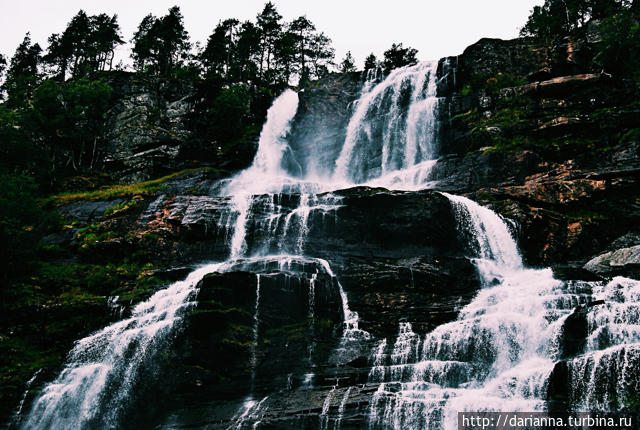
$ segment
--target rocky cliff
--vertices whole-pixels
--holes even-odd
[[[300,248],[315,259],[291,261],[286,267],[275,261],[244,261],[230,272],[206,276],[199,284],[197,306],[190,308],[170,347],[144,371],[143,383],[122,415],[132,427],[144,423],[224,428],[242,418],[237,415],[249,390],[256,396],[257,406],[247,410],[263,423],[260,428],[318,428],[318,422],[341,420],[342,428],[361,428],[376,384],[367,383],[373,364],[373,338],[394,338],[399,321],[412,321],[415,332],[424,333],[454,319],[482,284],[470,256],[469,241],[461,236],[449,200],[437,191],[391,191],[381,188],[359,187],[318,196],[326,210],[311,213]],[[483,39],[459,56],[442,59],[438,66],[438,94],[446,98],[439,118],[443,126],[439,136],[440,157],[432,172],[438,190],[467,195],[512,220],[526,260],[533,266],[553,266],[559,278],[588,280],[619,275],[637,276],[639,238],[640,110],[636,88],[599,70],[591,49],[593,41],[587,38],[542,48],[523,38],[510,41]],[[113,268],[115,274],[81,291],[61,288],[59,278],[51,276],[51,285],[37,285],[42,293],[37,303],[18,307],[2,318],[5,366],[14,368],[2,384],[3,416],[10,416],[24,393],[28,405],[43,383],[52,379],[72,341],[128,314],[134,305],[199,264],[227,258],[232,224],[229,197],[213,196],[226,172],[209,168],[190,170],[136,187],[67,197],[51,201],[66,220],[65,228],[44,238],[53,249],[48,264],[57,267]],[[110,113],[106,166],[131,183],[187,167],[198,155],[189,121],[194,104],[192,89],[156,83],[156,89],[123,74],[112,81],[120,96]],[[291,150],[308,158],[284,157],[294,170],[297,163],[301,177],[309,173],[302,166],[326,166],[321,154],[334,154],[345,137],[347,121],[363,81],[358,74],[329,76],[300,92],[300,103],[290,137]],[[299,241],[278,223],[267,238],[264,226],[273,226],[267,216],[276,205],[285,217],[301,206],[302,195],[294,193],[256,198],[246,237],[249,250],[267,249],[273,254],[285,247],[281,241]],[[341,348],[343,318],[340,288],[348,292],[349,306],[360,314],[359,328],[366,331],[348,351]],[[276,391],[279,397],[266,412],[260,410],[258,400]],[[330,257],[336,277],[329,275],[321,259]],[[163,380],[160,397],[153,381]],[[25,382],[40,368],[29,386]]]

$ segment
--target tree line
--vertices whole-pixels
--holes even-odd
[[[583,34],[591,29],[598,35],[599,41],[596,48],[596,59],[603,67],[605,71],[619,76],[633,79],[636,83],[640,83],[640,0],[545,0],[543,4],[533,8],[527,21],[520,31],[521,36],[535,38],[539,43],[550,44],[559,39]]]

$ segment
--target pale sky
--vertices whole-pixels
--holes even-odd
[[[280,13],[288,22],[305,13],[318,30],[324,31],[332,40],[338,62],[350,50],[361,68],[366,56],[372,51],[379,59],[390,44],[399,42],[419,50],[418,59],[433,60],[462,53],[465,47],[484,37],[509,39],[515,37],[535,4],[541,4],[543,0],[343,0],[304,1],[300,0],[272,0]],[[262,10],[266,0],[114,0],[108,1],[86,0],[0,0],[0,52],[9,59],[27,31],[31,32],[33,41],[38,42],[44,49],[49,34],[62,32],[73,15],[82,8],[89,14],[118,14],[123,38],[129,41],[143,17],[149,13],[159,16],[164,15],[172,5],[180,6],[192,42],[199,41],[204,44],[218,22],[229,17],[254,20],[257,13]],[[129,53],[129,46],[123,44],[116,58],[126,58]]]

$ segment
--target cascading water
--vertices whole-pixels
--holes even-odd
[[[331,217],[344,205],[343,198],[331,192],[358,184],[414,191],[431,186],[428,173],[436,162],[438,134],[437,62],[427,62],[395,70],[380,83],[373,78],[366,81],[346,129],[346,139],[336,160],[321,169],[329,176],[300,178],[288,171],[282,159],[288,153],[288,164],[296,158],[286,140],[298,105],[298,95],[289,89],[274,101],[261,134],[253,165],[217,186],[214,193],[230,203],[220,216],[218,228],[226,232],[229,261],[202,266],[183,280],[157,293],[134,309],[132,316],[77,342],[59,378],[44,387],[21,424],[25,428],[117,427],[122,408],[135,385],[139,369],[168,343],[185,310],[194,305],[198,282],[210,271],[249,270],[257,264],[277,263],[280,272],[293,265],[315,265],[308,279],[308,319],[315,319],[318,275],[334,278],[342,306],[343,326],[336,354],[364,345],[371,347],[369,383],[379,385],[368,406],[371,428],[455,429],[458,410],[541,410],[545,407],[548,385],[556,363],[562,358],[562,327],[577,306],[585,304],[590,294],[576,293],[553,277],[550,270],[525,269],[509,226],[497,214],[465,198],[446,194],[485,287],[459,314],[457,320],[441,326],[421,337],[408,320],[400,323],[397,338],[377,340],[360,328],[359,314],[350,308],[347,295],[326,259],[304,257],[310,220],[315,216]],[[573,403],[585,407],[619,407],[626,401],[601,383],[621,373],[624,387],[638,383],[632,371],[640,360],[640,309],[640,283],[620,278],[608,284],[589,284],[593,296],[607,302],[588,315],[589,333],[584,351],[566,360],[566,377],[576,393]],[[251,391],[230,421],[230,428],[257,428],[268,412],[272,398],[254,392],[261,327],[262,276],[258,270],[251,353]],[[318,427],[338,429],[344,421],[350,399],[357,395],[355,386],[339,386],[337,378],[322,401]],[[315,381],[315,373],[305,373],[302,387],[309,388]],[[309,364],[315,343],[309,344]],[[287,387],[292,388],[292,376],[289,372]],[[262,240],[251,238],[256,231]]]
[[[176,282],[168,288],[157,293],[134,308],[131,317],[113,324],[77,342],[68,357],[64,370],[53,382],[45,386],[33,404],[30,412],[22,424],[22,428],[40,428],[65,429],[89,427],[108,428],[117,428],[121,412],[134,386],[139,369],[159,351],[169,341],[168,337],[186,308],[192,306],[197,284],[207,273],[226,270],[228,263],[205,265],[191,273],[184,281]]]
[[[527,411],[546,410],[549,381],[556,363],[561,357],[563,325],[577,306],[585,306],[588,296],[576,294],[562,282],[555,280],[550,269],[538,270],[524,268],[508,226],[494,213],[465,198],[445,194],[450,200],[462,229],[472,234],[478,271],[485,281],[485,287],[460,313],[456,321],[442,325],[421,339],[412,332],[409,323],[401,323],[396,343],[386,358],[387,365],[383,368],[379,365],[369,374],[370,381],[382,381],[370,404],[370,428],[457,429],[457,413],[461,411]],[[623,405],[620,393],[629,393],[629,386],[640,382],[632,371],[640,359],[638,344],[639,301],[640,281],[617,279],[606,285],[586,284],[594,289],[592,299],[610,301],[614,295],[616,302],[599,308],[589,316],[590,334],[586,353],[568,361],[570,392],[577,410],[615,410]],[[379,363],[385,361],[379,348],[375,360]]]
[[[417,65],[394,70],[381,84],[365,86],[362,96],[356,103],[354,112],[347,127],[346,138],[340,154],[336,160],[333,180],[337,182],[364,182],[376,179],[380,185],[385,181],[395,186],[407,183],[418,185],[415,181],[425,181],[432,164],[428,162],[434,159],[436,154],[437,116],[436,78],[437,62],[424,62]],[[411,173],[403,175],[397,172],[413,168]]]

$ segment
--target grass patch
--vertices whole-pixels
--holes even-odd
[[[220,171],[217,169],[206,167],[201,168],[196,168],[188,169],[173,173],[157,179],[142,182],[134,184],[122,184],[103,187],[97,190],[81,192],[76,192],[64,193],[49,197],[44,203],[47,205],[59,206],[79,200],[87,200],[91,201],[100,200],[108,200],[118,198],[125,198],[133,196],[143,196],[154,195],[159,191],[166,188],[166,182],[177,177],[200,171]]]

